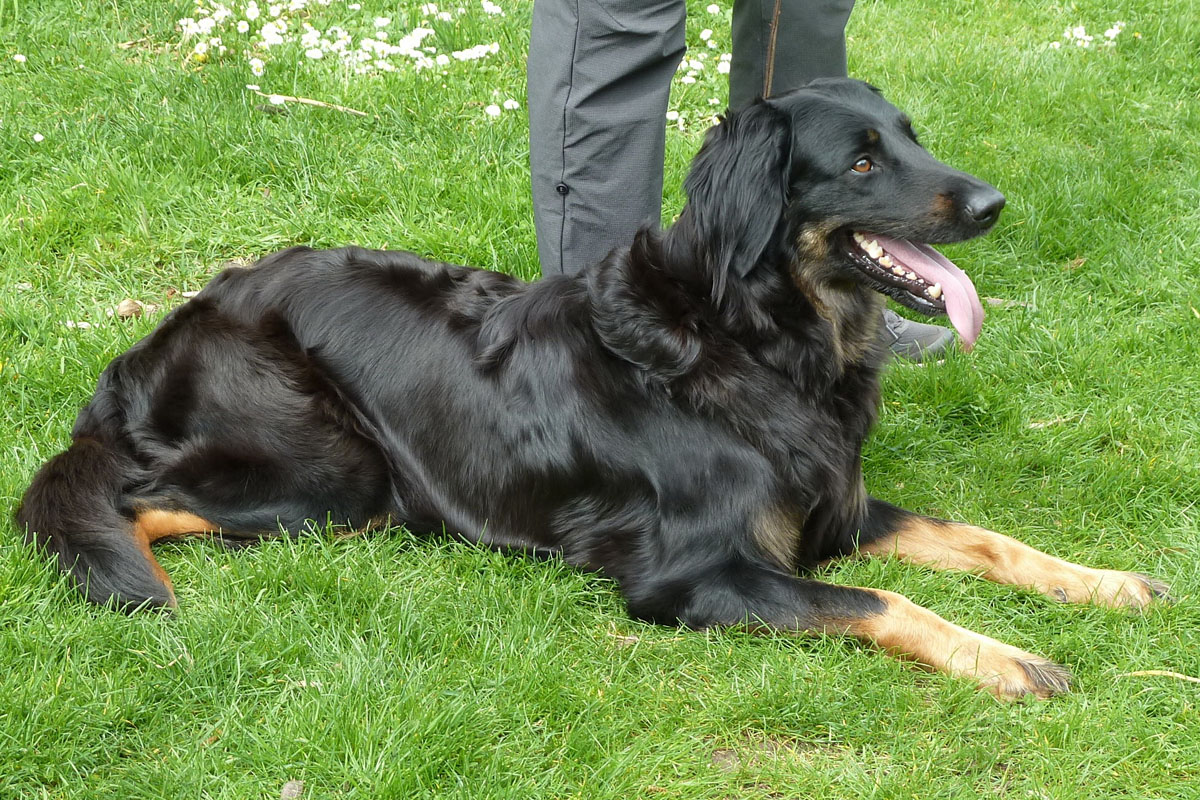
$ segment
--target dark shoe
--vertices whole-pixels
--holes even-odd
[[[904,319],[890,309],[884,309],[885,340],[893,355],[919,363],[939,360],[954,340],[954,334],[952,330],[937,325],[925,324]]]

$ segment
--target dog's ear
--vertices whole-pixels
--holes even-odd
[[[722,297],[728,273],[733,270],[740,278],[746,276],[773,243],[781,226],[787,193],[791,144],[790,118],[767,101],[758,100],[740,110],[731,113],[709,131],[684,183],[695,233],[713,268],[714,298]]]

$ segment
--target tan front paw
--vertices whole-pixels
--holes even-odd
[[[1031,695],[1044,699],[1070,690],[1071,674],[1067,669],[1051,661],[981,635],[976,634],[979,638],[978,648],[973,655],[969,647],[956,654],[946,666],[948,672],[974,679],[980,687],[1005,700],[1016,700]]]
[[[1087,569],[1081,574],[1059,582],[1047,589],[1046,594],[1062,602],[1091,604],[1112,608],[1140,611],[1156,600],[1170,602],[1169,587],[1164,583],[1143,574],[1110,570]]]

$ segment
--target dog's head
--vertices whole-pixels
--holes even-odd
[[[717,297],[725,293],[727,281],[743,279],[759,268],[786,269],[793,281],[829,291],[863,285],[894,298],[903,305],[926,314],[948,314],[967,350],[973,345],[982,325],[983,309],[970,279],[929,244],[961,241],[984,233],[996,222],[1005,197],[988,183],[937,161],[918,142],[908,118],[867,84],[852,79],[822,79],[775,98],[761,100],[730,114],[709,132],[685,184],[692,223],[708,254]]]

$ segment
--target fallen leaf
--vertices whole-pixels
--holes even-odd
[[[128,298],[119,303],[116,309],[116,316],[122,319],[128,319],[142,316],[144,309],[142,302]]]
[[[304,787],[304,782],[301,780],[290,780],[283,785],[280,794],[280,800],[295,800],[303,795]]]

